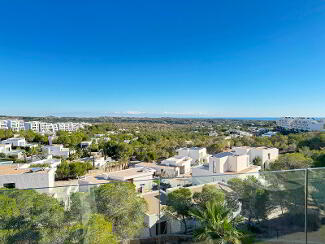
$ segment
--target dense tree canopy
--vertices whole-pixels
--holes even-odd
[[[187,231],[187,224],[186,219],[190,216],[190,212],[189,212],[192,205],[192,195],[191,191],[187,188],[180,188],[168,194],[167,205],[165,211],[168,215],[180,220],[183,222],[185,229],[185,234]]]
[[[204,185],[201,192],[195,192],[193,195],[193,201],[197,204],[202,208],[204,208],[207,202],[212,201],[222,203],[226,202],[225,201],[225,196],[224,192],[213,185]]]
[[[56,180],[60,180],[75,179],[86,174],[87,172],[93,168],[92,164],[89,162],[72,162],[62,161],[60,165],[57,168],[56,173],[56,177],[55,175]]]
[[[267,218],[268,214],[272,209],[272,205],[270,201],[269,193],[262,185],[260,181],[253,176],[249,176],[243,180],[239,178],[231,179],[228,183],[231,188],[235,193],[232,197],[231,201],[239,201],[241,204],[241,212],[244,217],[248,217],[247,218],[250,223],[252,219],[259,221]]]
[[[139,234],[144,227],[144,219],[147,208],[146,202],[142,197],[138,196],[134,184],[121,182],[112,184],[103,185],[86,193],[75,193],[71,195],[69,207],[66,210],[61,203],[56,199],[49,195],[39,193],[33,190],[2,190],[0,193],[0,243],[40,243],[42,244],[55,243],[59,244],[64,243],[117,243],[117,239],[126,239],[131,238]]]
[[[289,154],[280,155],[278,160],[270,164],[270,168],[273,170],[283,170],[290,169],[307,168],[312,166],[313,160],[310,158],[301,153],[287,153]]]
[[[121,239],[127,238],[131,238],[137,235],[142,228],[144,228],[144,219],[145,213],[147,209],[147,205],[144,199],[137,195],[134,184],[123,182],[119,182],[117,183],[113,183],[102,185],[96,189],[95,188],[94,194],[96,201],[96,205],[98,213],[103,214],[113,225],[113,230]]]
[[[64,238],[62,226],[64,222],[64,209],[57,200],[50,196],[44,194],[40,194],[32,190],[8,190],[2,192],[0,196],[1,210],[0,215],[1,220],[0,223],[1,227],[0,238],[4,243],[18,243],[22,241],[27,241],[41,243],[49,243],[51,242],[56,243]]]
[[[13,136],[14,135],[13,131],[9,129],[10,130],[0,129],[0,140],[4,140],[9,138]]]

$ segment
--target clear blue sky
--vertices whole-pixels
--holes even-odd
[[[88,116],[118,114],[143,116],[150,115],[245,117],[306,116],[325,117],[325,1],[277,0],[236,1],[226,0],[200,1],[196,0],[162,1],[157,0],[139,1],[62,1],[46,1],[2,0],[0,10],[0,114],[15,115],[75,115]]]

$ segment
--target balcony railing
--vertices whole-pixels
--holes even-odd
[[[236,238],[244,243],[325,243],[325,169],[321,168],[307,169],[231,175],[233,174],[178,178],[164,178],[127,182],[112,181],[108,183],[67,185],[50,188],[26,189],[8,189],[14,185],[8,185],[0,190],[0,243],[117,243],[125,239],[133,243],[141,243],[206,242],[216,243],[219,239],[227,243],[233,243]]]

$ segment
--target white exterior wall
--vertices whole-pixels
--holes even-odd
[[[0,145],[0,153],[10,152],[12,149],[11,148],[11,144],[2,144],[4,145]]]
[[[270,162],[275,160],[278,159],[279,151],[277,148],[272,148],[256,147],[258,148],[250,147],[233,147],[232,149],[236,155],[248,155],[249,157],[249,161],[251,164],[256,157],[262,158],[261,159],[263,164],[267,162]]]
[[[107,174],[107,178],[113,180],[121,181],[128,182],[126,181],[132,182],[136,187],[137,192],[142,186],[143,191],[147,191],[152,189],[153,177],[155,170],[152,170],[152,169],[148,171],[143,171],[143,172],[132,175],[124,176],[119,176],[115,174],[119,172],[119,171]],[[129,169],[125,170],[121,170],[127,172],[128,170]]]
[[[141,187],[143,189],[143,193],[144,192],[151,190],[153,185],[153,175],[149,175],[151,176],[138,177],[133,179],[133,183],[136,187],[137,192]]]
[[[252,148],[252,149],[250,152],[250,162],[252,162],[256,157],[260,157],[262,161],[263,164],[267,162],[271,162],[276,160],[278,159],[279,151],[277,148],[268,148],[264,149],[258,148]]]
[[[50,165],[50,168],[54,168],[56,171],[56,169],[61,163],[61,159],[56,159],[48,158],[50,159],[45,159],[36,161],[29,163],[25,163],[20,166],[20,168],[25,168],[25,169],[30,167],[32,165],[36,165],[33,167],[37,167],[38,164],[42,164],[47,163]]]
[[[105,165],[106,163],[105,159],[104,158],[104,157],[100,158],[95,159],[95,167],[100,167]]]
[[[178,155],[180,156],[189,157],[192,159],[192,164],[197,162],[202,163],[208,163],[208,155],[206,151],[206,148],[181,148],[177,150],[176,150]]]
[[[63,145],[54,145],[50,146],[45,146],[43,149],[47,154],[59,157],[69,157],[69,150],[68,148],[64,148]]]
[[[87,123],[73,123],[69,122],[65,123],[48,123],[39,121],[35,121],[25,122],[22,120],[1,120],[0,123],[0,129],[12,129],[13,131],[28,130],[33,130],[34,132],[47,133],[53,133],[59,130],[70,131],[75,131],[81,128],[84,128],[85,125],[91,125]]]
[[[24,147],[26,144],[26,142],[24,138],[8,138],[8,139],[1,142],[4,144],[11,144],[12,146],[19,147]]]
[[[54,187],[54,184],[55,172],[53,169],[44,172],[28,173],[19,174],[15,175],[11,174],[12,175],[0,175],[0,187],[3,187],[4,184],[9,183],[15,183],[15,188],[20,189],[37,188],[41,188],[45,187],[45,188],[38,191],[45,192],[51,192],[51,189],[46,188],[46,187]]]
[[[229,169],[228,164],[227,166],[228,157],[217,158],[215,157],[210,157],[209,162],[209,169],[210,173],[223,173]],[[192,174],[193,176],[193,173]]]
[[[21,121],[17,120],[7,120],[7,125],[8,129],[10,129],[14,131],[19,131],[21,127]]]
[[[243,155],[235,156],[231,156],[231,155],[218,158],[216,157],[210,157],[209,162],[209,170],[210,174],[222,174],[225,172],[237,172],[245,169],[249,167],[249,155],[245,154]],[[193,174],[193,168],[192,170],[192,176]]]
[[[241,155],[239,156],[229,156],[228,159],[228,170],[226,171],[230,171],[237,172],[243,170],[249,167],[249,156],[247,155]]]
[[[184,174],[189,174],[191,171],[191,166],[192,158],[185,156],[175,156],[162,161],[161,164],[162,165],[170,166],[174,167],[178,167],[181,169],[180,167],[184,167]],[[179,174],[181,171],[182,170],[179,170]]]
[[[0,129],[8,129],[7,120],[0,120]]]
[[[156,170],[156,175],[159,175],[163,177],[176,177],[180,176],[179,168],[177,167],[162,167],[158,165],[152,166],[148,166],[137,165],[136,163],[135,167],[138,168],[148,168]]]
[[[173,167],[175,168],[163,168],[157,169],[159,168],[153,168],[156,169],[156,174],[157,172],[159,176],[160,175],[164,177],[176,177],[180,176],[180,172],[178,167]]]
[[[156,224],[159,220],[159,215],[157,214],[150,214],[152,215],[146,214],[144,218],[144,222],[146,225],[147,226],[143,229],[141,234],[140,235],[141,238],[148,238],[156,235],[156,231],[155,227]]]
[[[277,121],[276,122],[278,126],[284,128],[289,129],[293,129],[309,131],[325,131],[325,126],[324,128],[325,122],[325,121],[313,118],[293,117],[284,117]]]

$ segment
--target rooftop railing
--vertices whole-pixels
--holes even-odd
[[[221,240],[225,243],[235,243],[236,238],[244,243],[325,243],[325,168],[312,168],[308,169],[277,171],[266,171],[257,173],[217,175],[177,178],[135,179],[131,182],[112,181],[98,184],[81,184],[35,189],[8,189],[14,185],[7,184],[0,192],[0,243],[117,243],[125,239],[133,243],[169,243],[178,242],[182,243],[209,242],[216,243]]]

